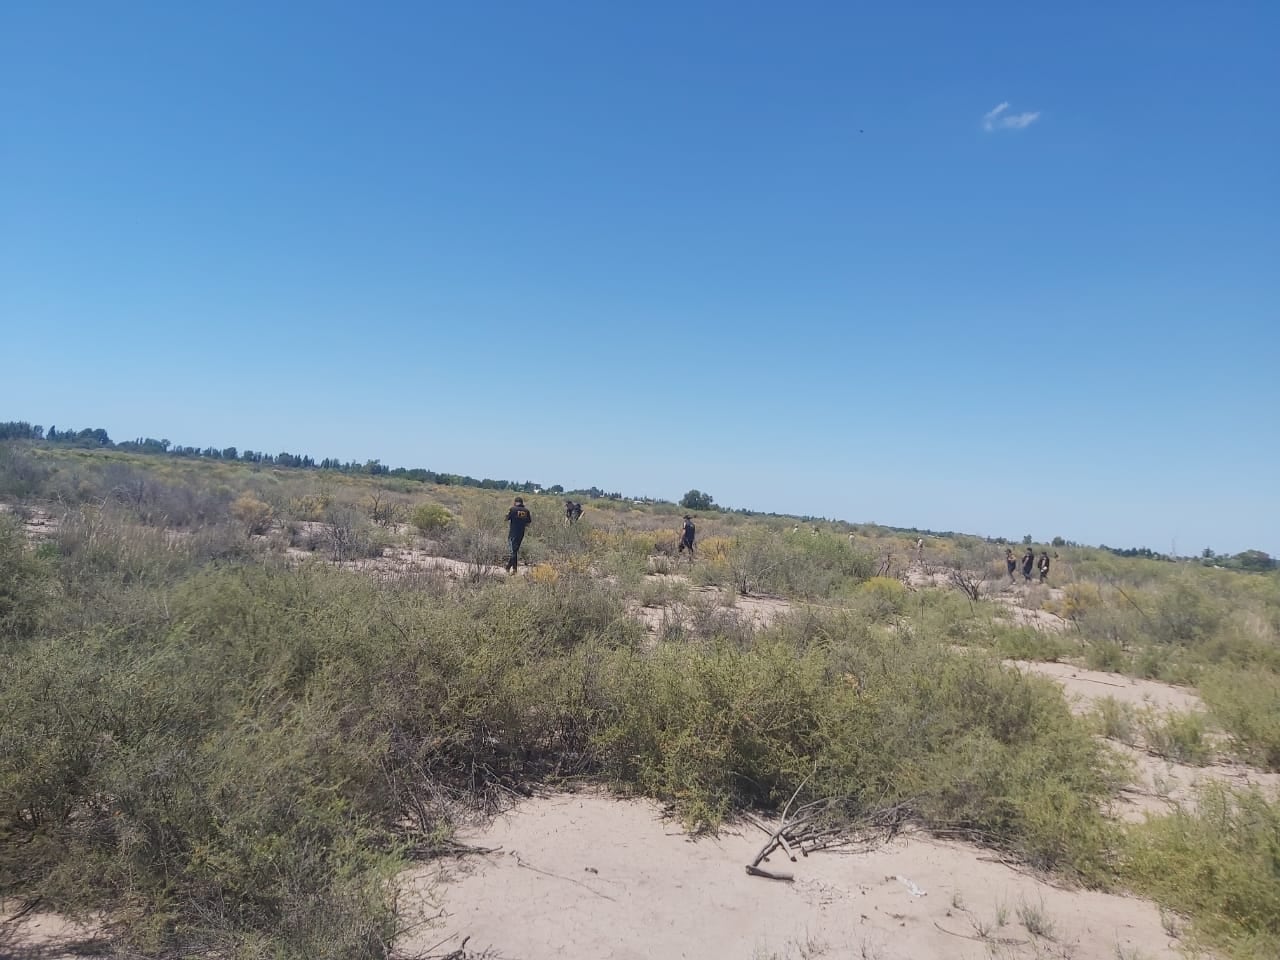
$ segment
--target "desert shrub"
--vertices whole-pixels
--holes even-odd
[[[409,514],[409,508],[408,504],[393,496],[383,489],[376,489],[367,497],[366,504],[369,518],[375,525],[386,528],[391,528],[405,521]]]
[[[57,556],[57,568],[64,590],[79,596],[103,596],[115,590],[136,584],[172,583],[191,571],[199,561],[189,537],[172,535],[166,530],[136,524],[113,509],[84,506],[66,511],[60,518],[52,548]]]
[[[340,562],[380,556],[385,545],[385,536],[378,535],[370,521],[354,507],[333,504],[326,512],[322,535],[331,557],[335,562]]]
[[[1092,717],[1100,734],[1105,737],[1116,740],[1131,746],[1137,742],[1139,726],[1137,712],[1132,705],[1108,696],[1095,701]]]
[[[1223,611],[1210,597],[1189,582],[1180,580],[1158,598],[1155,612],[1150,621],[1153,628],[1153,637],[1157,642],[1188,645],[1202,642],[1211,636],[1223,617]]]
[[[1085,648],[1085,659],[1088,667],[1095,670],[1118,673],[1127,672],[1132,662],[1128,654],[1118,643],[1104,640],[1088,644]]]
[[[283,512],[289,519],[304,522],[323,522],[327,512],[333,504],[333,496],[327,492],[302,494],[288,499]]]
[[[1178,762],[1199,765],[1204,765],[1211,761],[1213,754],[1212,746],[1208,740],[1208,717],[1201,711],[1195,710],[1185,711],[1169,710],[1162,713],[1154,710],[1145,710],[1135,713],[1137,726],[1148,752]]]
[[[27,547],[21,526],[10,517],[0,513],[0,641],[24,639],[35,631],[41,609],[48,599],[51,588],[50,575],[46,564],[41,562]],[[0,646],[0,650],[5,650],[7,643]]]
[[[445,529],[453,520],[452,514],[443,506],[433,503],[424,503],[415,508],[411,516],[410,522],[420,533],[426,536],[433,536]]]
[[[1074,652],[1073,646],[1055,632],[1038,630],[1030,627],[1019,627],[998,625],[993,627],[991,639],[994,650],[1001,656],[1007,658],[1047,662],[1056,662]]]
[[[1200,937],[1235,960],[1268,960],[1280,955],[1280,873],[1275,865],[1280,854],[1280,805],[1257,792],[1234,793],[1217,784],[1203,787],[1196,808],[1180,808],[1169,815],[1151,818],[1131,829],[1121,873],[1135,888],[1171,908],[1190,917]]]
[[[230,506],[230,513],[233,518],[248,535],[259,535],[268,531],[273,519],[273,510],[270,505],[246,491],[236,498]]]
[[[837,537],[823,534],[787,535],[756,527],[735,537],[726,562],[731,581],[741,593],[771,593],[802,597],[827,597],[854,586],[871,577],[874,572],[873,560]]]
[[[455,524],[450,524],[441,535],[439,548],[442,555],[465,562],[471,567],[473,578],[481,577],[490,567],[503,565],[507,552],[506,539],[495,530]],[[528,549],[533,545],[527,536],[522,551],[523,559],[527,562],[538,562]]]
[[[872,620],[878,622],[890,621],[904,612],[907,602],[907,591],[902,582],[897,579],[877,576],[871,578],[859,586],[858,591],[861,606]]]
[[[778,805],[808,775],[807,797],[840,796],[850,814],[881,803],[904,801],[929,825],[1012,847],[1042,866],[1069,866],[1092,879],[1103,875],[1110,834],[1097,805],[1118,784],[1118,774],[1084,727],[1071,717],[1059,690],[1050,681],[1024,677],[978,657],[949,655],[941,645],[847,630],[847,618],[808,620],[809,641],[796,644],[794,622],[761,632],[750,642],[716,642],[696,646],[661,644],[652,656],[617,658],[601,679],[608,709],[594,744],[614,781],[675,802],[693,824],[712,825],[737,805]]]
[[[1057,601],[1050,599],[1043,604],[1043,608],[1067,620],[1079,620],[1091,610],[1095,610],[1103,604],[1102,592],[1097,584],[1086,582],[1071,582],[1062,587],[1062,599]]]
[[[16,444],[0,443],[0,497],[27,498],[43,492],[52,471],[46,466],[37,461]]]
[[[1251,762],[1273,771],[1280,771],[1280,677],[1273,673],[1220,668],[1205,674],[1200,686],[1201,695],[1215,718],[1233,739],[1237,751]]]

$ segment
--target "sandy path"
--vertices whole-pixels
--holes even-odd
[[[691,840],[650,802],[615,800],[589,793],[533,799],[467,839],[502,851],[464,861],[434,864],[409,874],[405,900],[439,904],[447,912],[442,926],[419,931],[404,950],[423,950],[449,937],[446,949],[470,935],[468,949],[528,960],[574,957],[637,960],[644,958],[771,958],[866,957],[878,960],[988,960],[993,951],[1010,960],[1035,957],[1116,958],[1118,945],[1152,960],[1177,957],[1154,904],[1136,899],[1083,891],[1064,891],[992,860],[976,847],[918,837],[900,840],[866,853],[821,852],[786,866],[798,878],[793,884],[748,877],[743,868],[762,844],[763,834],[751,827],[713,839]],[[1019,907],[1040,912],[1055,929],[1053,942],[1031,936],[1019,920]],[[993,936],[1018,943],[980,942],[971,938],[987,926]]]

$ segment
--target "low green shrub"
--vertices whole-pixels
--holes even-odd
[[[1132,705],[1108,696],[1095,701],[1092,716],[1100,735],[1131,746],[1137,743],[1139,732],[1139,725],[1137,712]]]
[[[1170,710],[1163,713],[1153,710],[1144,710],[1136,714],[1137,728],[1148,752],[1177,762],[1196,765],[1205,765],[1213,759],[1213,748],[1208,739],[1209,723],[1207,715],[1199,710],[1180,711]]]
[[[411,515],[411,523],[420,533],[426,536],[434,536],[441,532],[453,522],[453,516],[444,506],[434,503],[424,503],[415,508]]]
[[[1015,659],[1045,662],[1056,662],[1073,653],[1075,648],[1055,632],[1025,627],[1015,627],[993,624],[991,640],[994,649],[1001,657]]]
[[[1091,669],[1108,672],[1119,673],[1125,673],[1130,669],[1132,662],[1131,658],[1119,644],[1107,640],[1090,643],[1085,647],[1085,658],[1087,666]]]
[[[1136,889],[1170,908],[1190,917],[1200,938],[1234,960],[1271,960],[1280,954],[1280,806],[1257,792],[1237,794],[1217,784],[1203,787],[1195,807],[1184,807],[1131,828],[1125,845],[1120,874]]]
[[[1246,671],[1223,668],[1208,672],[1201,681],[1200,692],[1215,718],[1233,739],[1238,752],[1249,761],[1269,770],[1280,772],[1280,676],[1266,671]]]
[[[889,577],[877,576],[869,579],[858,587],[856,593],[859,605],[873,622],[888,622],[903,614],[907,605],[908,594],[905,586],[900,580]]]

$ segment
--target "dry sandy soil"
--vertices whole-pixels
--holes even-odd
[[[53,914],[45,913],[32,913],[22,918],[20,922],[0,924],[0,957],[4,960],[103,960],[110,956],[107,944],[97,938],[92,927],[72,922]],[[22,905],[14,901],[0,900],[0,919],[6,919],[19,911]]]
[[[1120,954],[1162,960],[1179,956],[1154,904],[1136,899],[1058,887],[1000,862],[979,848],[912,835],[875,849],[820,851],[784,867],[796,876],[794,884],[751,877],[743,869],[763,844],[764,834],[749,825],[714,838],[691,839],[652,803],[585,793],[534,798],[465,839],[496,852],[423,867],[408,876],[406,898],[428,916],[442,909],[445,917],[415,934],[404,950],[455,949],[469,936],[468,950],[497,957],[537,960],[572,957],[632,960],[687,957],[732,960],[866,957],[882,960],[983,960],[993,957],[1113,960]],[[1051,939],[1027,931],[1040,916]]]
[[[1078,713],[1089,712],[1095,701],[1108,697],[1138,707],[1151,707],[1162,711],[1174,709],[1181,711],[1205,709],[1194,690],[1153,681],[1133,678],[1120,674],[1097,671],[1075,666],[1069,663],[1008,660],[1006,664],[1023,671],[1050,677],[1061,685],[1073,710]]]
[[[1220,783],[1235,789],[1258,788],[1271,797],[1280,797],[1280,774],[1264,772],[1239,763],[1219,762],[1203,767],[1197,767],[1167,760],[1115,741],[1108,741],[1109,745],[1131,761],[1136,772],[1134,782],[1123,790],[1121,797],[1112,807],[1111,814],[1120,819],[1132,822],[1141,822],[1147,814],[1165,814],[1179,806],[1190,808],[1197,804],[1197,787],[1210,783]]]

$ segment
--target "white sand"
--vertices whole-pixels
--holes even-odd
[[[878,960],[978,960],[1068,956],[1076,960],[1115,960],[1118,946],[1152,960],[1169,960],[1178,955],[1153,904],[1130,897],[1064,890],[998,862],[978,847],[914,836],[868,852],[818,852],[793,864],[777,853],[768,866],[796,874],[794,884],[749,877],[743,869],[763,843],[764,834],[750,826],[714,839],[691,840],[649,802],[617,800],[588,793],[533,799],[465,840],[502,849],[498,853],[421,867],[407,878],[405,903],[438,904],[447,912],[442,926],[418,931],[404,951],[424,950],[445,939],[448,950],[470,935],[469,950],[528,960],[570,957],[640,960],[644,958],[768,958],[866,957]],[[1040,912],[1054,928],[1053,941],[1032,936],[1019,920],[1019,908]]]

